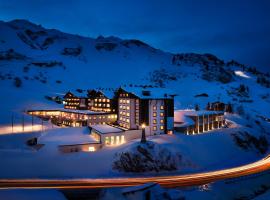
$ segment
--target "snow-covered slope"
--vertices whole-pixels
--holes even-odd
[[[12,112],[19,113],[26,109],[37,108],[41,106],[59,106],[45,99],[44,95],[55,96],[70,90],[79,88],[86,89],[100,87],[117,87],[124,84],[129,85],[146,85],[168,87],[177,94],[175,108],[189,108],[198,103],[202,109],[209,102],[217,101],[232,102],[236,110],[241,104],[247,112],[259,116],[270,117],[270,111],[269,107],[270,103],[269,74],[259,72],[253,68],[242,65],[234,61],[226,62],[210,54],[195,54],[191,53],[173,54],[156,49],[138,40],[124,40],[114,37],[107,37],[89,38],[65,33],[52,29],[46,29],[39,25],[34,24],[25,20],[16,20],[8,22],[0,22],[0,78],[1,102],[0,124],[9,123]],[[248,91],[241,91],[240,85],[248,86]],[[195,97],[205,92],[209,97]],[[260,83],[256,82],[258,78]]]

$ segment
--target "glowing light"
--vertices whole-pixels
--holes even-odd
[[[88,151],[90,152],[94,152],[95,151],[95,147],[93,146],[89,146]]]
[[[145,129],[146,125],[144,124],[142,124],[142,129]]]
[[[242,71],[235,71],[234,73],[238,76],[245,78],[249,78],[251,77],[247,75]]]

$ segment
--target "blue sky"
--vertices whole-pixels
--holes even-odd
[[[266,0],[175,0],[91,0],[0,0],[0,19],[6,21],[14,19],[26,19],[35,23],[40,24],[47,28],[55,28],[67,32],[93,37],[100,35],[108,36],[113,35],[122,38],[134,38],[142,40],[157,48],[167,51],[174,52],[183,52],[212,53],[226,60],[235,59],[245,64],[253,65],[270,72],[270,58],[269,54],[270,50],[270,1]]]

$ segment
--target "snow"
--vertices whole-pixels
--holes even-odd
[[[33,190],[25,189],[3,189],[1,190],[0,191],[0,199],[11,200],[49,200],[47,199],[56,200],[66,200],[65,196],[63,194],[56,190],[50,189],[37,189]]]
[[[98,124],[100,125],[91,125],[90,127],[94,129],[98,132],[102,134],[111,133],[115,133],[122,132],[125,130],[115,127],[105,124],[104,125]]]
[[[137,145],[140,139],[118,146],[109,147],[105,147],[95,152],[80,152],[68,154],[63,154],[58,151],[58,145],[79,142],[90,142],[91,138],[87,129],[81,128],[60,128],[39,133],[6,135],[0,135],[0,155],[1,159],[0,172],[0,178],[70,178],[87,178],[125,176],[130,176],[130,174],[125,174],[112,170],[112,163],[116,153],[127,151]],[[191,164],[177,171],[170,173],[174,174],[206,171],[245,164],[256,160],[260,157],[256,152],[250,151],[246,151],[235,145],[231,133],[247,129],[237,125],[235,128],[231,128],[215,130],[202,134],[189,136],[176,132],[175,135],[161,135],[148,137],[147,140],[151,141],[163,146],[171,151],[180,153],[185,161]],[[26,140],[35,137],[39,137],[39,142],[46,144],[40,150],[34,151],[25,144]],[[243,123],[243,119],[238,119],[233,117],[229,120],[235,121],[237,120]],[[149,176],[157,174],[153,172],[153,174],[148,173],[142,176]],[[140,176],[143,174],[132,174],[132,176]]]
[[[249,76],[245,73],[242,71],[235,71],[234,73],[238,76],[245,78],[250,78],[250,76]]]
[[[72,128],[68,127],[70,128],[61,128],[50,130],[45,131],[38,139],[38,143],[41,144],[50,145],[54,144],[55,145],[68,145],[77,144],[92,143],[96,143],[100,141],[98,141],[90,135],[90,131],[89,128],[85,127],[80,127]]]
[[[148,88],[144,90],[153,90],[154,97],[164,97],[164,93],[175,94],[175,109],[193,109],[197,103],[202,111],[209,102],[220,101],[226,103],[231,102],[235,110],[239,105],[244,107],[245,115],[226,116],[227,119],[235,123],[231,128],[211,131],[203,134],[189,136],[176,132],[173,136],[165,135],[153,136],[146,139],[164,146],[172,151],[179,152],[185,160],[190,161],[190,166],[174,173],[185,173],[203,171],[235,166],[251,162],[259,159],[263,156],[253,151],[246,151],[237,146],[233,140],[232,134],[242,131],[247,131],[256,136],[269,132],[270,126],[257,117],[258,115],[270,118],[270,100],[270,89],[256,83],[256,76],[248,72],[243,72],[245,76],[233,75],[234,81],[225,84],[215,81],[207,81],[202,78],[203,65],[196,63],[196,58],[192,64],[182,63],[178,65],[172,65],[172,58],[173,54],[153,49],[149,47],[132,44],[127,47],[122,44],[130,41],[112,37],[101,39],[89,38],[68,34],[55,30],[48,30],[25,21],[15,21],[11,22],[0,22],[0,38],[6,42],[0,44],[0,51],[6,51],[11,48],[15,51],[26,56],[26,60],[0,60],[0,74],[6,78],[0,81],[0,97],[3,101],[0,105],[0,126],[10,130],[12,114],[14,118],[15,127],[22,125],[23,111],[34,109],[62,109],[63,105],[47,100],[44,96],[56,96],[69,90],[84,89],[90,89],[99,87],[108,88],[116,88],[122,85],[155,85],[149,78],[149,73],[162,68],[170,74],[175,76],[177,80],[164,82],[165,88]],[[56,147],[60,144],[70,144],[76,142],[91,142],[92,140],[87,129],[71,129],[58,129],[39,132],[10,134],[0,135],[0,155],[1,159],[0,172],[0,178],[84,178],[128,176],[114,171],[111,168],[113,157],[118,153],[137,145],[139,140],[113,147],[107,147],[95,152],[81,152],[69,154],[61,154]],[[240,85],[244,84],[249,87],[249,102],[243,102],[245,98],[229,93]],[[32,149],[25,144],[27,140],[34,137],[39,137],[39,141],[46,145],[37,151]],[[64,66],[44,67],[33,66],[31,62],[58,61],[62,62]],[[64,48],[74,48],[82,46],[82,53],[77,56],[66,56],[61,54]],[[41,36],[35,41],[31,40],[25,33],[26,29],[46,32],[46,36]],[[110,51],[96,49],[94,45],[109,42],[117,44],[116,48]],[[33,44],[36,48],[32,48],[19,38],[17,34],[24,34]],[[41,50],[40,48],[47,37],[54,38],[54,43]],[[23,83],[21,88],[15,88],[13,81],[13,77],[20,77]],[[238,71],[243,69],[236,66],[225,66],[227,71]],[[31,116],[24,115],[26,124],[31,124]],[[129,91],[137,90],[141,93],[142,88],[131,87]],[[197,94],[207,93],[208,97],[195,97]],[[34,125],[40,125],[40,119],[34,118]],[[256,119],[260,122],[265,132],[255,123]],[[183,116],[175,119],[180,122],[186,121]],[[29,66],[29,72],[24,72],[25,66]],[[46,79],[47,83],[42,83],[39,79]],[[55,82],[61,80],[61,84]],[[11,79],[7,78],[10,73]],[[15,25],[18,29],[11,27]],[[173,92],[163,92],[169,90]]]

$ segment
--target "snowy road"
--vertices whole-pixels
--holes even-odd
[[[254,174],[258,173],[263,172],[270,169],[270,155],[260,160],[253,163],[237,167],[214,171],[199,173],[190,174],[184,175],[164,176],[150,177],[115,178],[83,179],[70,179],[60,180],[52,179],[48,180],[42,179],[0,179],[0,189],[9,188],[25,188],[29,189],[46,188],[76,189],[83,188],[99,188],[120,187],[133,186],[143,184],[150,182],[158,183],[162,186],[167,187],[172,187],[191,186],[200,185],[226,179],[235,178]]]

